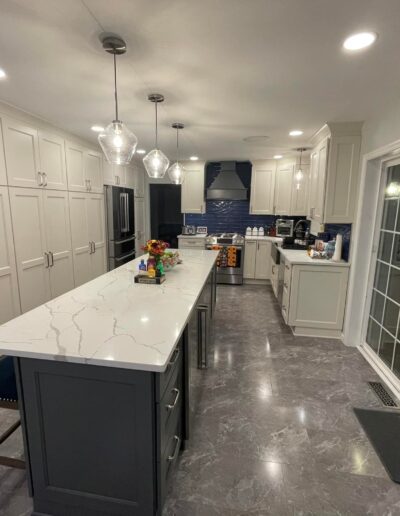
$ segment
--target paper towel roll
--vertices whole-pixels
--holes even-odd
[[[336,236],[336,240],[335,249],[334,253],[332,257],[332,261],[337,262],[341,261],[342,253],[343,238],[342,234],[338,233]]]

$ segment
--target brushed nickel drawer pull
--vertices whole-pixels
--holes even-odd
[[[173,455],[168,456],[168,461],[174,461],[176,458],[179,452],[180,447],[180,443],[181,441],[179,437],[175,435],[173,439],[177,442],[176,443],[175,449]]]
[[[175,388],[173,388],[171,392],[175,393],[175,398],[172,404],[167,404],[166,407],[167,410],[173,410],[177,404],[178,401],[180,396],[180,392],[179,389]]]
[[[180,349],[181,348],[177,347],[174,352],[173,356],[170,361],[169,364],[170,367],[176,363],[180,353]]]

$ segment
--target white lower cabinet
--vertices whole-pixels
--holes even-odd
[[[144,246],[145,242],[146,233],[145,224],[145,207],[144,198],[135,198],[135,251],[137,257],[143,254],[142,246]]]
[[[4,150],[3,139],[3,135],[1,123],[0,124],[0,185],[6,185],[8,184],[6,168]]]
[[[22,311],[25,312],[48,301],[51,296],[50,289],[49,266],[46,242],[43,197],[43,190],[28,188],[10,188],[10,197],[15,246],[16,258]]]
[[[346,299],[349,268],[344,266],[326,265],[290,265],[285,266],[284,282],[282,304],[282,314],[286,322],[291,326],[296,335],[303,335],[329,337],[340,337],[342,332]]]
[[[271,241],[256,240],[252,241],[250,240],[246,240],[245,247],[244,270],[244,279],[251,279],[266,280],[271,279]]]
[[[13,228],[15,241],[15,249],[22,312],[24,312],[44,303],[50,299],[67,291],[74,287],[68,209],[68,198],[66,192],[21,188],[10,188],[10,196]]]
[[[60,191],[43,191],[44,209],[44,213],[46,240],[46,248],[49,253],[49,266],[51,299],[58,296],[74,288],[73,263],[70,226],[68,193]]]
[[[10,207],[8,189],[5,187],[0,187],[0,295],[0,324],[4,323],[20,314],[21,310],[20,305],[17,274],[14,250],[14,242],[12,230]]]
[[[76,192],[70,192],[69,197],[71,226],[72,244],[74,268],[75,286],[78,286],[106,272],[106,255],[105,232],[104,209],[104,199],[103,195],[97,194],[85,194]]]

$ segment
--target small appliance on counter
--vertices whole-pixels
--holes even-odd
[[[203,235],[207,235],[208,231],[208,228],[205,226],[197,226],[196,233],[199,234]]]
[[[196,233],[196,226],[192,225],[185,225],[183,226],[182,227],[182,235],[195,235]]]
[[[294,220],[292,219],[277,219],[276,222],[276,236],[279,237],[293,237],[293,232]]]

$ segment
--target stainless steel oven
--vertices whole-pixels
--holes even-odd
[[[244,238],[242,235],[235,233],[222,233],[209,235],[206,240],[206,245],[207,249],[212,249],[219,250],[220,252],[217,262],[216,277],[216,282],[220,284],[228,284],[239,285],[243,284],[244,245]]]

